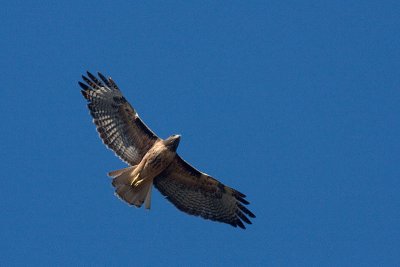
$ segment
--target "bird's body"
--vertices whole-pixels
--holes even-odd
[[[179,143],[180,135],[175,135],[165,140],[158,140],[144,156],[138,165],[128,168],[111,172],[108,175],[114,178],[112,184],[116,189],[116,194],[123,200],[130,204],[140,207],[146,199],[145,208],[150,209],[151,193],[151,185],[153,184],[153,180],[167,168],[172,162],[176,155],[176,149]]]
[[[88,102],[88,107],[92,116],[98,132],[105,145],[112,150],[124,161],[130,166],[126,168],[110,172],[109,176],[113,177],[112,184],[115,188],[115,192],[118,197],[129,204],[140,208],[144,202],[146,208],[150,208],[151,198],[151,189],[153,184],[163,195],[179,209],[186,213],[212,220],[230,224],[235,227],[245,228],[243,222],[251,224],[247,216],[254,218],[254,214],[244,206],[250,203],[245,199],[245,195],[236,190],[226,186],[210,176],[194,168],[180,157],[176,152],[180,139],[180,135],[173,135],[164,140],[155,135],[143,122],[139,117],[135,109],[126,101],[118,87],[111,78],[106,78],[99,73],[100,81],[95,76],[88,72],[89,78],[82,76],[86,84],[79,82],[83,95]]]

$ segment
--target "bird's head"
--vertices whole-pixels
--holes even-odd
[[[177,134],[169,137],[165,140],[164,141],[165,146],[169,148],[171,150],[175,152],[179,144],[181,135],[177,135]]]

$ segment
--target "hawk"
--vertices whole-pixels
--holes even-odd
[[[180,135],[173,135],[164,140],[160,138],[144,124],[133,107],[127,101],[114,81],[98,73],[98,78],[87,71],[87,77],[82,76],[85,83],[79,82],[82,94],[88,102],[88,107],[101,139],[108,148],[114,151],[117,156],[130,166],[126,168],[109,172],[116,195],[128,204],[140,207],[145,203],[145,208],[149,209],[151,204],[151,190],[153,185],[174,205],[180,210],[191,215],[200,216],[206,219],[225,223],[245,229],[244,223],[252,224],[248,217],[255,218],[254,214],[244,206],[250,203],[245,198],[246,196],[238,191],[223,184],[207,174],[197,170],[179,156],[176,151],[180,141]]]

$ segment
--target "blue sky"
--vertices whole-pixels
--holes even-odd
[[[400,166],[400,37],[399,1],[201,1],[90,1],[12,1],[2,3],[0,35],[1,96],[0,103],[2,126],[0,133],[1,178],[0,183],[0,265],[69,265],[73,264],[154,266],[177,265],[330,266],[400,265]],[[154,189],[151,211],[131,208],[116,198],[106,172],[126,166],[104,147],[97,135],[77,83],[86,69],[112,76],[144,121],[162,138],[178,132],[182,137],[178,152],[197,168],[210,174],[224,183],[245,193],[251,203],[249,207],[257,216],[246,231],[186,215],[177,210]]]

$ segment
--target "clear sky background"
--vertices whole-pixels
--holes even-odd
[[[0,136],[0,264],[61,265],[74,264],[156,266],[174,265],[335,266],[400,265],[400,253],[400,1],[197,1],[89,1],[3,1],[0,10],[1,125]],[[117,199],[106,173],[125,166],[99,139],[77,84],[85,70],[111,75],[144,120],[161,138],[176,133],[183,134],[178,153],[197,168],[210,174],[224,183],[245,193],[251,203],[249,208],[258,216],[246,230],[204,220],[180,212],[154,189],[151,211],[132,208]]]

